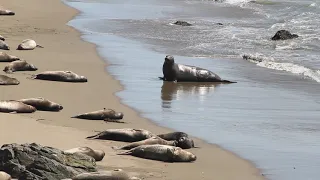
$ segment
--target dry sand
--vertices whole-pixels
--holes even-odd
[[[21,83],[17,86],[0,86],[0,100],[27,98],[32,97],[43,97],[61,104],[65,107],[61,112],[46,112],[38,111],[33,114],[0,114],[0,145],[7,143],[29,143],[34,142],[62,149],[66,149],[81,146],[89,146],[93,148],[103,149],[106,153],[104,160],[98,164],[101,169],[121,168],[132,172],[136,172],[146,179],[176,179],[193,180],[197,179],[244,180],[263,179],[259,172],[252,164],[217,146],[208,144],[198,139],[194,142],[201,148],[189,150],[197,155],[197,161],[190,163],[164,163],[156,161],[141,159],[130,156],[118,156],[111,146],[125,144],[120,142],[86,140],[85,137],[97,133],[93,131],[111,128],[142,128],[157,133],[171,131],[166,128],[160,127],[141,117],[132,109],[122,104],[114,93],[122,89],[120,83],[104,71],[107,64],[98,56],[94,45],[81,40],[79,32],[65,24],[79,12],[63,4],[60,0],[11,0],[9,1],[1,1],[1,5],[15,12],[16,16],[0,16],[0,34],[4,36],[12,50],[4,52],[24,59],[38,67],[38,72],[49,70],[70,70],[88,77],[88,83],[70,83],[34,80],[27,79],[27,77],[37,72],[17,72],[9,76],[17,78]],[[111,108],[124,113],[124,120],[127,124],[107,123],[100,121],[91,121],[69,118],[76,114],[105,108]],[[44,47],[29,51],[19,51],[15,49],[23,39],[31,38]],[[8,63],[0,63],[1,74],[5,74],[2,70]]]

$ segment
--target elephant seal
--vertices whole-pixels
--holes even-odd
[[[40,45],[35,42],[34,40],[30,39],[26,39],[22,41],[23,42],[19,44],[17,48],[17,50],[32,50],[36,48],[37,47],[43,48],[44,47]]]
[[[187,134],[183,132],[173,132],[169,133],[156,135],[159,137],[165,140],[169,141],[173,141],[173,140],[177,142],[177,145],[175,146],[181,147],[183,149],[195,148],[193,140],[189,138],[188,134]]]
[[[180,64],[175,63],[174,58],[173,56],[169,55],[168,54],[165,58],[165,62],[164,62],[162,70],[163,72],[163,77],[158,77],[162,80],[166,81],[187,82],[211,82],[232,83],[237,83],[228,80],[224,80],[222,79],[216,74],[206,69],[201,68],[193,66],[186,65]]]
[[[137,147],[141,145],[146,145],[159,144],[163,145],[176,146],[177,142],[175,141],[167,141],[159,137],[155,136],[156,137],[153,137],[140,141],[130,143],[121,147],[116,147],[114,146],[111,148],[116,149],[129,150],[133,148]]]
[[[120,122],[118,121],[124,117],[123,113],[114,111],[113,109],[108,109],[104,108],[103,110],[100,110],[86,113],[77,115],[70,118],[90,119],[88,120],[103,120],[113,122]]]
[[[4,9],[0,9],[0,15],[14,15],[16,14],[12,11]]]
[[[0,75],[0,85],[19,85],[20,83],[16,78],[12,78],[5,75]]]
[[[42,97],[39,97],[35,98],[31,98],[16,100],[18,101],[28,105],[30,105],[34,107],[38,110],[47,111],[59,111],[63,109],[63,108],[64,107],[59,104],[43,98]]]
[[[0,36],[0,40],[5,41],[5,39],[1,34]]]
[[[5,172],[4,171],[0,171],[0,180],[11,180],[11,176]]]
[[[28,105],[18,101],[12,100],[7,100],[5,101],[0,101],[0,112],[9,113],[32,113],[36,111],[36,108],[32,106]]]
[[[8,44],[2,40],[0,40],[0,49],[6,50],[10,50],[10,48]]]
[[[184,150],[179,147],[170,146],[166,145],[161,145],[157,144],[155,145],[142,145],[125,152],[119,153],[117,154],[120,155],[130,155],[142,158],[155,160],[167,162],[191,162],[196,160],[196,156],[190,152]]]
[[[121,169],[114,169],[116,170],[107,171],[103,171],[86,173],[82,173],[77,175],[72,178],[72,180],[142,180],[136,177],[131,177],[125,172]]]
[[[54,81],[71,82],[87,82],[87,78],[85,76],[81,76],[71,71],[44,71],[44,72],[34,75],[30,78],[33,79],[47,80]]]
[[[9,55],[3,52],[0,52],[0,62],[12,62],[18,60],[19,60],[21,59],[15,56]]]
[[[136,129],[124,128],[122,129],[109,129],[101,132],[96,135],[90,136],[86,138],[89,139],[97,139],[110,140],[117,141],[130,142],[134,142],[144,140],[149,138],[155,136],[155,135],[148,131],[143,129]]]
[[[5,67],[3,71],[7,73],[11,73],[17,71],[35,71],[39,69],[32,64],[29,64],[27,61],[23,60],[16,60],[18,61],[14,61],[10,63]]]
[[[68,153],[72,154],[76,153],[80,153],[90,156],[96,160],[94,161],[100,161],[104,158],[105,154],[105,152],[101,150],[94,150],[88,147],[76,147],[78,148],[68,149],[70,150],[65,150],[64,153]]]

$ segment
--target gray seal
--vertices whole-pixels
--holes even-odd
[[[118,147],[114,146],[111,148],[116,149],[129,150],[133,148],[137,147],[141,145],[148,145],[159,144],[163,145],[176,146],[177,142],[175,141],[167,141],[159,137],[155,136],[156,137],[153,137],[140,141],[130,143],[121,147]]]
[[[63,108],[64,107],[59,104],[43,98],[42,97],[39,97],[35,98],[29,98],[17,100],[18,101],[28,105],[30,105],[34,107],[38,110],[45,111],[59,111],[63,109]]]
[[[158,144],[154,145],[142,145],[125,152],[119,153],[117,154],[120,155],[130,155],[142,158],[155,160],[167,162],[191,162],[196,160],[197,159],[195,155],[188,151],[184,150],[179,147],[170,146],[166,145],[161,145]]]
[[[21,59],[15,56],[9,55],[3,52],[0,52],[0,62],[12,62],[18,60],[19,60]]]
[[[10,50],[10,49],[9,45],[5,42],[1,40],[0,41],[0,49],[6,50]]]
[[[134,142],[144,140],[152,137],[155,136],[154,134],[148,131],[143,129],[138,129],[125,128],[121,129],[109,129],[101,132],[95,135],[87,137],[87,139],[97,139],[110,140],[117,141],[130,142]]]
[[[36,108],[32,106],[28,105],[18,101],[12,100],[7,100],[5,101],[0,101],[0,112],[9,113],[32,113],[36,111]]]
[[[162,70],[163,72],[163,77],[159,78],[165,81],[188,82],[210,82],[231,83],[236,83],[231,81],[221,79],[218,75],[206,69],[201,68],[193,66],[186,65],[180,64],[175,63],[174,58],[174,57],[170,55],[166,55]]]
[[[32,50],[36,48],[37,47],[43,48],[44,47],[40,45],[35,42],[34,40],[30,39],[26,39],[22,41],[23,42],[19,44],[17,48],[17,50]]]
[[[76,118],[92,120],[102,120],[112,122],[120,122],[119,119],[120,121],[123,117],[125,115],[121,112],[116,112],[116,111],[112,109],[108,109],[104,108],[103,110],[100,110],[86,113],[77,115],[70,118]]]
[[[125,172],[121,169],[114,169],[116,170],[107,171],[103,171],[86,173],[82,173],[75,176],[71,179],[73,180],[141,180],[141,179],[136,177],[130,176]],[[68,179],[68,180],[72,180],[70,179]]]
[[[177,145],[175,146],[182,147],[180,148],[185,149],[196,148],[194,144],[194,141],[190,138],[189,137],[187,133],[181,132],[177,131],[179,132],[174,132],[162,134],[156,135],[159,137],[165,140],[170,141],[176,141],[177,143]]]
[[[17,60],[15,61],[14,61],[10,63],[5,67],[3,71],[7,73],[12,73],[16,71],[35,71],[39,69],[32,64],[29,64],[27,61],[23,60]]]
[[[16,78],[12,78],[8,76],[4,75],[0,75],[0,85],[19,85],[20,83]]]
[[[33,75],[31,78],[31,79],[35,79],[46,80],[53,81],[70,82],[87,82],[87,78],[84,76],[79,75],[71,71],[44,71],[44,72],[37,74]]]
[[[76,147],[78,148],[74,148],[67,150],[65,150],[64,153],[74,154],[75,153],[80,153],[90,156],[96,160],[94,161],[100,161],[104,158],[105,154],[105,152],[101,150],[95,150],[88,147]]]

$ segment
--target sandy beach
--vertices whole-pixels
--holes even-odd
[[[8,51],[0,50],[11,55],[17,56],[33,64],[39,69],[35,72],[16,72],[8,76],[17,78],[21,84],[17,86],[2,86],[0,90],[1,100],[17,99],[33,97],[43,97],[63,105],[64,109],[60,112],[48,112],[38,111],[32,114],[0,114],[0,144],[13,143],[29,143],[34,142],[62,149],[66,149],[81,146],[88,146],[92,148],[105,150],[106,155],[103,161],[97,163],[101,169],[108,169],[121,168],[130,172],[135,172],[145,179],[200,179],[243,180],[264,179],[260,172],[249,162],[238,157],[232,153],[224,150],[214,145],[208,144],[196,138],[194,143],[201,148],[187,150],[197,155],[197,160],[192,163],[165,163],[137,158],[129,156],[118,156],[111,146],[125,144],[120,142],[86,140],[85,137],[109,128],[142,128],[155,133],[170,132],[170,129],[160,127],[146,119],[140,117],[138,113],[131,108],[122,104],[114,94],[122,89],[121,84],[111,76],[105,72],[105,67],[109,65],[101,60],[97,53],[94,45],[81,40],[81,34],[65,24],[79,13],[74,9],[70,8],[58,0],[49,0],[45,1],[37,0],[22,1],[18,0],[0,2],[2,6],[15,12],[16,16],[0,16],[0,33],[12,49]],[[26,79],[34,73],[48,70],[69,70],[87,77],[88,83],[68,83],[34,80]],[[106,123],[102,121],[89,121],[69,118],[80,113],[98,110],[103,108],[111,108],[124,113],[125,124],[111,123]],[[21,51],[15,50],[19,43],[26,38],[31,38],[44,47],[29,51]],[[0,63],[1,71],[8,63]],[[2,70],[0,74],[5,74]]]

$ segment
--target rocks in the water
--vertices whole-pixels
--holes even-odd
[[[193,25],[185,21],[181,21],[179,20],[173,23],[173,24],[177,25],[186,26],[191,26]]]
[[[4,171],[11,175],[14,178],[22,179],[27,180],[54,180],[66,178],[71,178],[81,173],[88,172],[97,172],[96,167],[95,160],[91,157],[84,154],[79,153],[71,154],[66,154],[62,151],[51,147],[43,146],[33,143],[31,144],[7,144],[2,146],[0,150],[0,170]]]
[[[280,31],[275,32],[277,33],[270,39],[275,41],[278,40],[284,40],[296,38],[300,37],[296,34],[291,34],[289,31],[285,30],[278,30]]]

